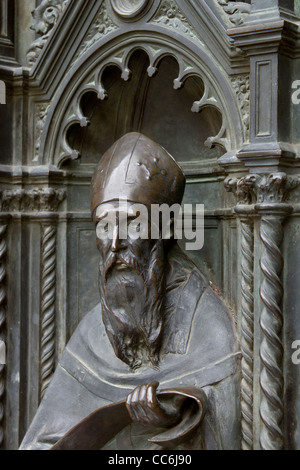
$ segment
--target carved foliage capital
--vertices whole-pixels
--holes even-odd
[[[257,202],[260,204],[265,203],[270,204],[274,203],[278,204],[286,202],[287,198],[292,190],[296,188],[300,181],[296,178],[288,176],[287,174],[282,172],[278,172],[267,175],[252,175],[252,183],[257,196]]]
[[[239,204],[251,204],[255,203],[262,204],[280,204],[285,203],[291,191],[296,188],[299,184],[298,178],[292,177],[282,172],[265,175],[250,174],[239,179],[230,177],[225,180],[225,189],[234,193]]]
[[[54,212],[58,211],[59,206],[66,196],[65,190],[61,189],[45,188],[43,189],[36,189],[26,190],[22,189],[10,190],[4,190],[0,192],[0,212]]]
[[[253,186],[252,180],[248,177],[237,178],[227,177],[224,183],[225,188],[228,192],[232,192],[235,196],[237,200],[237,204],[242,204],[249,205],[254,203],[255,199],[255,192]]]

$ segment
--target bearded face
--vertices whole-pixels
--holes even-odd
[[[97,245],[100,252],[99,275],[99,286],[101,297],[104,324],[110,341],[118,358],[125,362],[133,369],[148,363],[157,366],[159,359],[163,325],[162,310],[164,286],[164,249],[162,240],[155,240],[138,238],[134,239],[129,236],[125,239],[120,239],[120,215],[119,207],[117,203],[111,205],[103,204],[99,206],[96,212],[95,222],[99,224],[108,213],[112,216],[110,220],[110,230],[105,233],[105,225],[101,234],[97,233]]]

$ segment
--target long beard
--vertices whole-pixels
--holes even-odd
[[[164,255],[163,242],[159,239],[154,246],[148,259],[144,259],[141,252],[137,253],[129,251],[111,255],[104,266],[100,263],[99,285],[102,305],[103,319],[107,334],[117,357],[134,369],[150,362],[154,366],[158,365],[162,337],[163,323],[162,309],[165,279],[164,272]],[[116,261],[124,263],[128,268],[121,271],[116,269]]]

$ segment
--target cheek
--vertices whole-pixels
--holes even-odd
[[[110,241],[105,239],[105,240],[97,238],[96,239],[96,245],[98,250],[100,254],[101,259],[105,260],[110,251]]]
[[[154,240],[145,240],[140,239],[129,242],[130,251],[138,258],[141,259],[149,259],[149,257],[154,246],[156,241]]]

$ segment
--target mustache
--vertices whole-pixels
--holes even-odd
[[[115,253],[111,255],[110,256],[105,263],[104,268],[104,279],[106,283],[108,276],[109,273],[116,265],[123,264],[130,268],[134,270],[139,274],[143,274],[140,268],[140,266],[136,258],[128,253],[124,254],[123,255],[118,253],[118,254]]]

